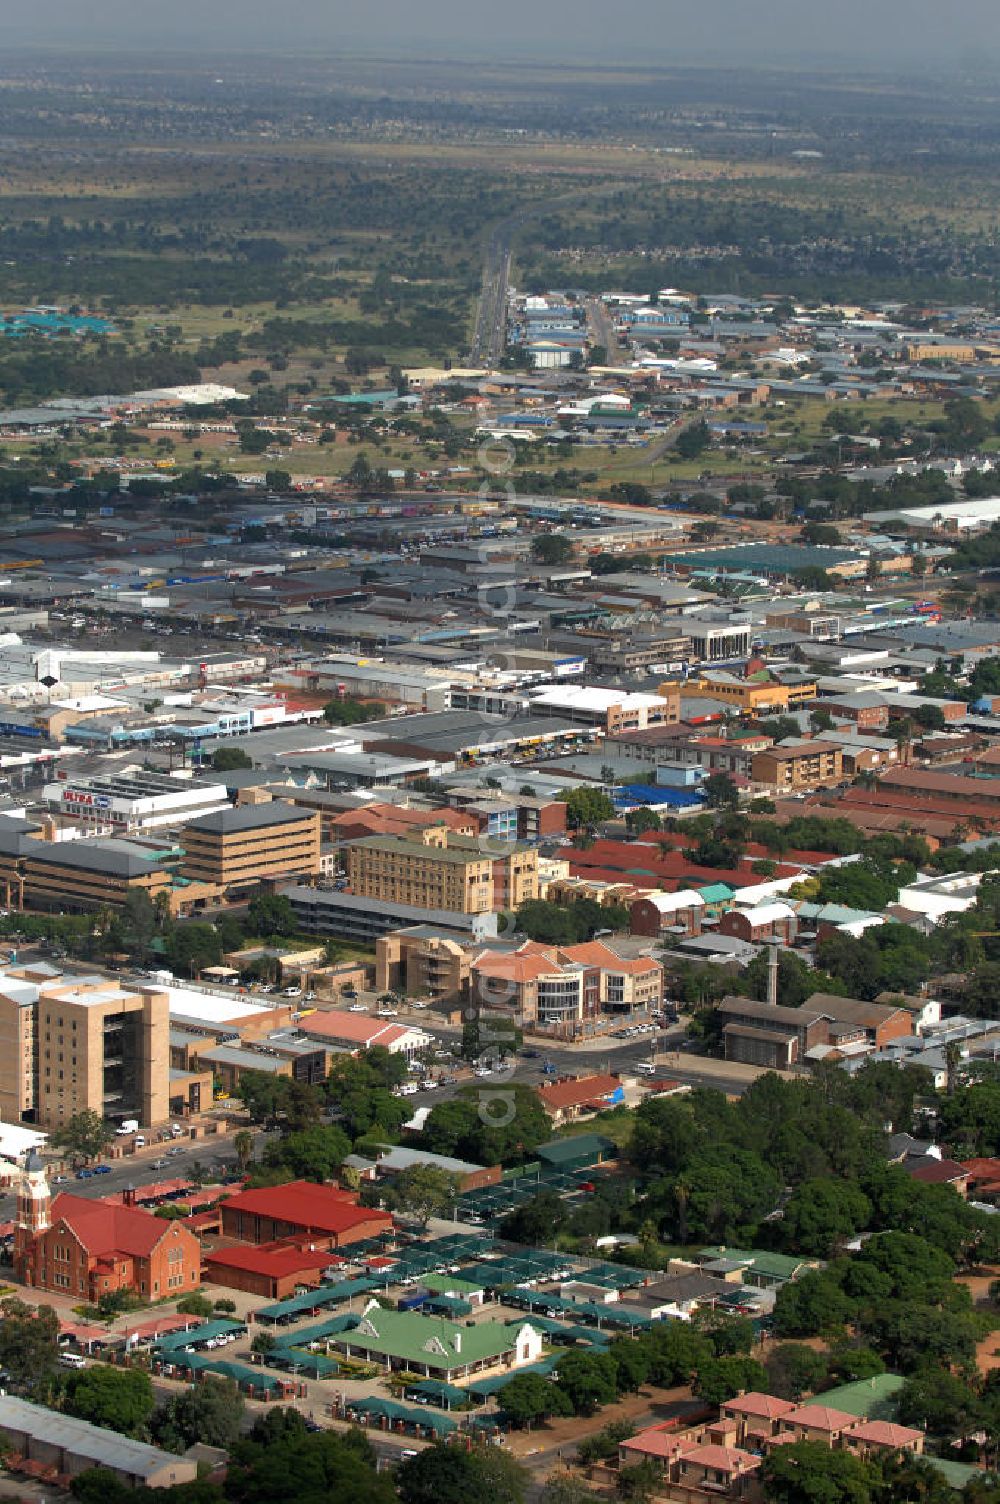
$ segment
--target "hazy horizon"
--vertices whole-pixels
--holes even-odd
[[[133,0],[37,0],[4,23],[6,48],[61,50],[76,47],[138,53],[151,46],[176,51],[292,54],[304,48],[318,48],[332,56],[352,52],[469,57],[516,64],[534,55],[541,61],[714,65],[765,64],[891,72],[913,67],[943,72],[988,67],[1000,56],[1000,8],[995,0],[955,0],[946,8],[937,0],[843,0],[836,6],[820,6],[809,0],[763,0],[755,8],[734,0],[705,0],[695,9],[676,0],[600,0],[548,0],[541,6],[509,0],[500,9],[472,0],[426,0],[418,7],[400,0],[368,0],[364,10],[343,0],[285,0],[281,8],[262,0],[173,0],[169,7]]]

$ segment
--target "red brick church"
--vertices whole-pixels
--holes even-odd
[[[15,1276],[25,1284],[54,1293],[63,1293],[95,1304],[106,1293],[131,1288],[148,1301],[189,1292],[201,1283],[201,1250],[198,1238],[179,1222],[160,1219],[130,1203],[128,1192],[123,1205],[64,1193],[52,1200],[44,1167],[34,1151],[29,1157],[18,1189],[14,1257]]]

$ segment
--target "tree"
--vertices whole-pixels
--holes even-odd
[[[567,824],[570,829],[576,830],[590,827],[600,822],[612,819],[615,813],[612,798],[596,789],[582,787],[560,793],[557,797],[566,803],[567,811]]]
[[[565,1416],[572,1414],[570,1402],[563,1392],[553,1383],[537,1374],[522,1374],[514,1378],[503,1390],[501,1403],[503,1411],[509,1423],[516,1428],[530,1428],[533,1423],[549,1419],[552,1415]]]
[[[898,1416],[900,1423],[920,1427],[948,1440],[966,1435],[982,1425],[982,1406],[978,1395],[963,1378],[934,1367],[910,1375],[898,1395]]]
[[[114,919],[109,934],[109,942],[114,948],[128,951],[140,961],[145,961],[149,956],[151,942],[157,928],[157,912],[147,893],[137,888],[127,892],[121,911]]]
[[[649,1500],[662,1489],[663,1479],[662,1469],[650,1458],[646,1458],[636,1463],[618,1468],[617,1491],[620,1498],[642,1504]]]
[[[537,1195],[522,1202],[503,1219],[501,1226],[502,1237],[512,1241],[528,1245],[545,1246],[553,1245],[567,1218],[567,1209],[563,1200],[555,1191],[542,1189]]]
[[[573,547],[571,540],[562,534],[554,533],[538,534],[532,539],[531,550],[532,556],[536,561],[546,565],[558,565],[566,562],[572,557]]]
[[[593,1415],[601,1406],[613,1403],[617,1394],[617,1372],[614,1360],[610,1355],[579,1350],[571,1350],[560,1360],[557,1371],[556,1384],[568,1401],[574,1414],[584,1416]]]
[[[686,460],[696,458],[702,454],[711,444],[711,434],[707,424],[704,419],[700,419],[681,431],[677,436],[675,442],[675,448],[679,457]]]
[[[238,1133],[233,1134],[233,1149],[236,1155],[236,1162],[240,1169],[241,1173],[245,1174],[248,1166],[253,1158],[253,1135],[247,1128],[241,1128]]]
[[[390,1209],[403,1212],[416,1218],[421,1228],[425,1228],[432,1217],[441,1217],[453,1209],[461,1187],[461,1177],[433,1166],[416,1163],[401,1171],[383,1191],[383,1198]]]
[[[298,930],[298,922],[290,901],[283,894],[262,893],[255,894],[249,903],[247,914],[249,925],[253,933],[259,936],[269,936],[286,937],[296,934]]]
[[[191,1315],[202,1318],[208,1318],[212,1313],[212,1302],[200,1291],[191,1291],[180,1299],[177,1303],[177,1311],[181,1314]]]
[[[114,1130],[94,1109],[85,1109],[69,1119],[67,1123],[52,1136],[52,1142],[59,1147],[67,1149],[72,1156],[88,1161],[99,1157],[114,1137]]]
[[[217,931],[213,925],[208,923],[187,921],[172,928],[166,936],[166,950],[167,958],[174,969],[192,976],[206,967],[219,964],[222,952],[221,942]]]
[[[263,1161],[266,1166],[287,1171],[294,1178],[321,1182],[333,1178],[351,1151],[351,1142],[342,1129],[336,1125],[317,1124],[299,1131],[289,1133],[267,1145]]]
[[[709,1404],[719,1406],[743,1392],[766,1390],[767,1374],[760,1363],[745,1355],[734,1355],[710,1359],[701,1365],[696,1375],[693,1387],[695,1393]]]
[[[797,1401],[806,1393],[815,1393],[827,1378],[829,1365],[825,1355],[803,1344],[795,1343],[785,1343],[774,1348],[766,1359],[767,1391],[780,1397]]]
[[[835,1277],[827,1271],[809,1271],[798,1280],[780,1287],[776,1296],[773,1319],[775,1335],[782,1337],[809,1337],[844,1326],[851,1313],[851,1304]]]
[[[181,1453],[195,1443],[230,1449],[240,1435],[245,1407],[238,1385],[232,1380],[209,1376],[197,1385],[170,1399],[152,1418],[151,1429],[156,1442],[166,1450]]]
[[[140,1369],[120,1369],[103,1364],[69,1374],[65,1380],[64,1407],[67,1412],[96,1426],[110,1429],[132,1437],[143,1436],[155,1404],[154,1392],[149,1375]]]
[[[0,1301],[0,1367],[9,1374],[11,1387],[32,1397],[42,1395],[49,1389],[55,1369],[58,1352],[59,1318],[50,1306],[44,1305],[35,1308],[12,1296]]]
[[[467,1450],[439,1442],[404,1461],[395,1474],[396,1487],[402,1504],[470,1504],[471,1500],[489,1499],[500,1504],[524,1504],[527,1478],[525,1470],[512,1456],[499,1448],[476,1445]]]
[[[232,1445],[225,1492],[231,1504],[274,1504],[275,1500],[291,1498],[298,1504],[328,1504],[332,1500],[349,1500],[353,1504],[397,1504],[391,1472],[377,1473],[374,1452],[366,1436],[356,1429],[343,1434],[327,1430],[309,1433],[297,1412],[277,1409],[260,1416],[248,1436]]]
[[[781,1224],[782,1240],[789,1251],[826,1258],[837,1245],[868,1225],[872,1205],[859,1188],[848,1181],[824,1178],[805,1181],[796,1188],[785,1207]]]
[[[212,758],[212,767],[214,771],[221,772],[252,769],[253,765],[251,757],[242,749],[235,747],[220,747],[214,751]]]
[[[870,1472],[862,1459],[846,1451],[832,1450],[821,1443],[799,1442],[772,1450],[762,1464],[761,1479],[766,1504],[871,1504]]]
[[[661,830],[661,819],[653,811],[644,807],[627,812],[625,817],[626,825],[630,832],[635,835],[640,835],[652,830]]]
[[[701,786],[709,807],[716,809],[733,809],[739,804],[739,791],[732,777],[727,772],[711,773]]]
[[[484,1081],[451,1100],[439,1103],[433,1108],[424,1126],[423,1142],[431,1152],[451,1154],[475,1163],[514,1165],[531,1159],[538,1145],[547,1141],[551,1135],[549,1120],[535,1093],[523,1083],[511,1082],[495,1087]]]

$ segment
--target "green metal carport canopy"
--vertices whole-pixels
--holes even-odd
[[[180,1351],[186,1347],[205,1342],[209,1339],[228,1334],[241,1334],[246,1330],[242,1322],[225,1319],[206,1322],[185,1331],[175,1331],[163,1334],[155,1342],[156,1349],[163,1355]]]
[[[501,1392],[506,1385],[516,1378],[530,1374],[546,1377],[556,1368],[563,1354],[552,1354],[534,1364],[526,1365],[478,1381],[472,1380],[467,1387],[467,1393],[477,1399],[485,1399]]]
[[[435,1379],[424,1379],[407,1386],[406,1396],[420,1396],[443,1409],[449,1410],[456,1406],[464,1408],[472,1404],[469,1394],[463,1388]]]
[[[265,1355],[265,1362],[270,1366],[277,1367],[296,1374],[301,1373],[319,1379],[336,1375],[341,1371],[341,1365],[336,1359],[298,1347],[276,1347]]]
[[[456,1423],[442,1415],[419,1409],[411,1409],[390,1400],[378,1398],[362,1399],[349,1402],[348,1409],[358,1414],[383,1418],[409,1426],[432,1430],[438,1435],[447,1435],[456,1429]]]
[[[329,1286],[324,1286],[261,1308],[255,1312],[255,1319],[270,1322],[280,1322],[294,1320],[297,1316],[348,1300],[355,1295],[381,1288],[386,1281],[367,1277],[360,1277],[353,1280],[345,1280]]]

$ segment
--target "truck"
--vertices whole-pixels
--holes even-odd
[[[124,1137],[138,1132],[139,1126],[138,1120],[130,1118],[123,1120],[116,1130],[117,1136]]]

